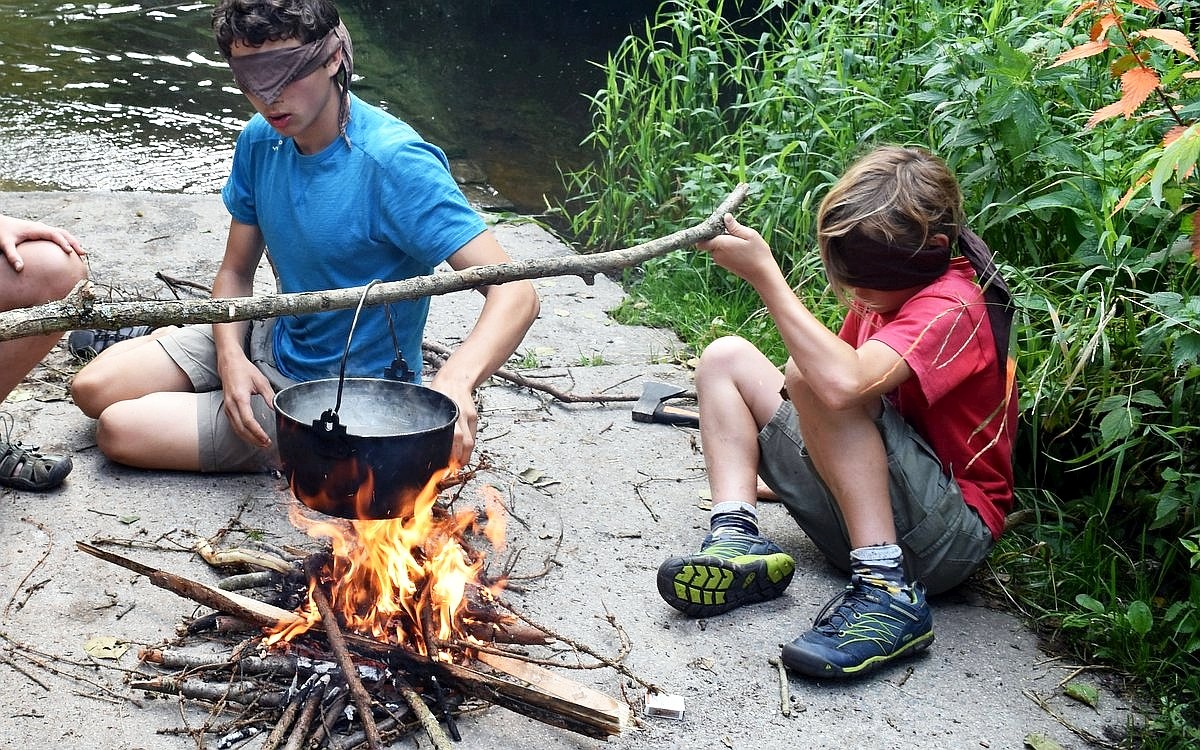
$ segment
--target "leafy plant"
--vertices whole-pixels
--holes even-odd
[[[1179,106],[1167,90],[1169,86],[1180,87],[1190,79],[1200,79],[1200,70],[1189,70],[1158,53],[1156,46],[1162,46],[1195,62],[1200,60],[1189,39],[1180,30],[1155,26],[1135,28],[1117,0],[1086,0],[1067,16],[1064,27],[1083,17],[1091,20],[1088,40],[1061,54],[1055,62],[1056,66],[1102,54],[1117,54],[1109,66],[1110,75],[1120,81],[1121,95],[1116,101],[1096,109],[1089,117],[1085,127],[1091,128],[1104,121],[1122,115],[1128,120],[1152,97],[1162,107],[1155,116],[1166,117],[1171,124],[1162,137],[1160,146],[1140,160],[1140,164],[1153,166],[1138,177],[1116,206],[1120,210],[1148,183],[1155,203],[1164,199],[1164,186],[1170,179],[1182,184],[1191,177],[1200,151],[1200,130],[1195,123],[1197,108],[1193,105]],[[1129,0],[1128,5],[1161,14],[1162,10],[1155,0]],[[1192,253],[1200,262],[1200,236],[1193,229]],[[1175,210],[1181,207],[1181,195],[1170,202]]]

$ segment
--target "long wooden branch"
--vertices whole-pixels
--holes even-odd
[[[0,312],[0,341],[83,328],[113,330],[131,325],[170,325],[232,322],[355,307],[362,297],[365,286],[338,290],[234,298],[112,302],[97,301],[89,282],[83,282],[63,299],[33,307]],[[735,210],[745,199],[749,186],[741,183],[727,196],[707,219],[689,228],[629,248],[587,255],[570,255],[479,266],[375,285],[368,293],[364,304],[373,305],[437,295],[519,280],[557,276],[578,276],[591,285],[596,275],[624,269],[720,234],[724,227],[722,216]]]

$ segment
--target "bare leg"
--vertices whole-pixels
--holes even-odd
[[[788,392],[796,411],[805,445],[818,472],[829,488],[842,512],[850,538],[851,549],[897,542],[889,492],[887,455],[882,438],[874,421],[881,408],[879,403],[834,411],[819,399],[796,369],[789,364],[786,372]]]
[[[197,422],[198,401],[190,380],[156,340],[172,330],[164,327],[147,335],[114,344],[103,351],[77,374],[72,384],[73,398],[86,415],[98,419],[96,437],[101,452],[112,461],[141,468],[200,471],[199,438]]]
[[[168,392],[164,391],[114,403],[103,411],[97,423],[97,444],[104,455],[112,461],[139,468],[196,471],[201,471],[197,413],[198,399],[195,393]]]
[[[99,418],[102,412],[113,404],[157,392],[191,392],[193,388],[187,376],[155,340],[170,332],[172,328],[162,328],[144,336],[114,344],[103,351],[76,374],[71,386],[73,399],[83,412],[93,418]]]
[[[796,562],[780,548],[759,533],[754,509],[757,500],[759,451],[758,434],[780,408],[783,376],[754,346],[739,337],[725,337],[710,344],[703,352],[697,374],[702,444],[713,502],[710,533],[704,538],[699,554],[669,558],[658,569],[657,588],[665,602],[687,615],[696,617],[717,615],[743,605],[766,601],[780,596],[792,580]]]
[[[20,274],[0,258],[0,309],[8,310],[41,304],[62,298],[81,280],[86,278],[86,268],[82,260],[73,253],[67,253],[54,243],[37,241],[20,244],[19,251],[26,263]],[[61,332],[42,336],[33,336],[0,342],[0,402],[7,396],[28,373],[54,346],[61,337]]]
[[[776,413],[782,400],[779,392],[785,380],[777,368],[749,342],[737,337],[726,337],[713,342],[703,352],[697,374],[696,385],[701,414],[700,427],[704,458],[713,501],[736,500],[755,505],[758,491],[757,469],[759,458],[757,435]]]

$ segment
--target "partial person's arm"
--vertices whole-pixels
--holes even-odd
[[[254,417],[251,401],[253,394],[262,395],[272,407],[274,393],[267,378],[247,357],[243,345],[249,321],[213,324],[213,334],[216,347],[218,370],[224,394],[224,408],[236,433],[249,444],[265,447],[270,444],[270,439]],[[251,296],[256,268],[264,250],[264,241],[259,227],[231,220],[224,257],[214,280],[212,294],[213,298],[244,297]]]
[[[913,373],[899,354],[881,342],[869,341],[856,349],[831,331],[807,309],[789,286],[768,244],[757,231],[738,222],[730,215],[725,215],[727,233],[698,244],[699,249],[709,252],[717,264],[750,283],[762,299],[780,333],[791,359],[815,392],[830,408],[843,409],[872,403],[910,377]]]
[[[45,240],[53,242],[63,249],[67,254],[74,253],[82,257],[86,253],[77,239],[69,232],[60,228],[37,222],[19,219],[0,214],[0,250],[16,272],[23,271],[24,261],[17,251],[17,246],[23,242],[34,240]]]
[[[484,305],[472,330],[441,367],[429,386],[448,396],[459,406],[460,416],[455,431],[453,454],[461,465],[466,465],[474,449],[478,417],[473,398],[473,390],[499,369],[515,351],[539,313],[540,305],[535,289],[530,281],[517,281],[499,285],[478,288],[485,298]],[[490,230],[485,230],[449,257],[448,264],[457,271],[474,266],[508,262],[510,258],[498,243]]]

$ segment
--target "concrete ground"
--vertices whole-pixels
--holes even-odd
[[[511,511],[507,550],[493,561],[499,566],[517,550],[516,576],[549,572],[505,596],[531,618],[606,655],[619,652],[618,625],[629,638],[628,672],[685,700],[683,721],[645,716],[643,686],[611,669],[561,670],[564,675],[631,703],[635,720],[629,730],[607,741],[591,740],[495,707],[461,719],[462,747],[615,748],[956,748],[1016,749],[1041,739],[1065,748],[1091,748],[1088,737],[1117,742],[1135,713],[1104,675],[1048,654],[1018,617],[988,603],[999,586],[986,576],[934,601],[937,641],[926,654],[863,680],[823,683],[793,676],[788,681],[788,716],[781,709],[779,675],[768,659],[809,624],[824,602],[845,585],[778,505],[763,506],[764,530],[798,559],[798,571],[788,592],[778,600],[708,620],[682,618],[657,597],[653,576],[663,558],[695,548],[707,524],[704,474],[697,430],[632,422],[629,402],[567,406],[542,393],[494,381],[483,388],[479,453],[488,463],[462,496],[469,500],[485,482],[499,489]],[[204,722],[207,707],[135,693],[125,683],[138,670],[137,647],[172,641],[178,625],[198,610],[195,604],[155,587],[140,576],[77,551],[76,540],[120,542],[119,552],[169,571],[212,582],[221,576],[188,550],[194,541],[228,531],[224,542],[234,546],[251,538],[314,547],[287,519],[291,497],[283,483],[271,475],[200,475],[138,471],[110,463],[95,448],[91,422],[72,405],[65,385],[78,366],[60,346],[2,406],[16,421],[15,438],[74,455],[75,469],[61,489],[44,495],[0,490],[0,747],[171,749],[202,746],[179,729]],[[90,252],[92,279],[120,296],[166,297],[168,288],[154,274],[209,284],[220,259],[227,219],[218,197],[136,193],[0,193],[0,212],[58,224],[76,232]],[[689,386],[691,371],[678,364],[681,344],[667,332],[615,324],[606,313],[622,301],[622,288],[602,277],[589,287],[576,277],[538,280],[543,312],[520,351],[522,371],[566,392],[637,393],[648,378]],[[426,338],[452,347],[478,310],[478,295],[467,292],[436,299]],[[502,224],[494,231],[517,259],[565,254],[571,251],[536,224]],[[131,647],[116,660],[88,657],[84,643],[105,635]],[[1100,689],[1096,708],[1066,697],[1061,684],[1070,677]],[[429,746],[420,733],[397,746]]]

